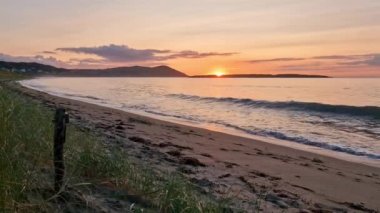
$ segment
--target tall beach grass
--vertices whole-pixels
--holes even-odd
[[[67,140],[65,146],[65,161],[67,170],[65,180],[65,188],[69,197],[71,192],[78,191],[83,194],[91,194],[93,189],[105,184],[116,191],[123,191],[138,198],[137,202],[129,196],[125,196],[119,193],[110,194],[113,199],[125,200],[130,203],[129,210],[137,212],[148,212],[152,211],[169,212],[229,212],[228,202],[217,201],[199,193],[188,181],[178,174],[170,174],[158,175],[145,165],[138,165],[130,162],[123,151],[114,147],[106,146],[101,139],[89,131],[84,131],[69,123],[67,134]],[[53,115],[53,110],[47,108],[36,102],[5,87],[0,85],[0,212],[57,212],[70,211],[70,208],[95,208],[85,201],[73,204],[70,198],[64,202],[57,202],[56,198],[60,196],[53,191],[53,166],[52,157],[53,125],[52,121]],[[145,204],[140,206],[142,199]]]

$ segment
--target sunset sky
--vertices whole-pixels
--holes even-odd
[[[119,66],[141,65],[146,66],[167,65],[191,75],[213,73],[217,70],[222,70],[227,73],[283,73],[324,74],[334,76],[380,76],[380,0],[193,0],[189,1],[175,0],[68,0],[61,1],[43,0],[2,0],[0,8],[0,60],[13,61],[35,61],[60,67],[77,68],[99,68]]]

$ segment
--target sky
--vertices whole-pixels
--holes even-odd
[[[171,0],[35,0],[1,0],[0,13],[0,60],[11,61],[33,61],[65,68],[100,68],[137,65],[146,66],[168,65],[189,75],[210,74],[218,72],[229,74],[268,73],[277,74],[289,73],[310,74],[319,74],[342,77],[380,77],[380,0],[193,0],[189,1]]]

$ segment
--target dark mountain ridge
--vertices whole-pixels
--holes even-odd
[[[0,70],[12,72],[16,73],[33,74],[58,74],[58,73],[66,71],[66,69],[61,68],[57,68],[53,66],[47,65],[42,64],[34,62],[10,62],[0,61]]]
[[[187,77],[187,75],[168,66],[145,67],[141,66],[124,67],[120,67],[103,69],[72,69],[58,68],[53,66],[41,64],[33,62],[10,62],[0,61],[0,70],[2,70],[17,73],[21,73],[36,76],[50,76],[75,77]]]
[[[213,75],[202,75],[188,76],[185,74],[168,66],[145,67],[141,66],[120,67],[101,69],[71,69],[59,68],[34,62],[10,62],[0,61],[0,71],[5,71],[30,75],[35,76],[51,76],[74,77],[180,77],[203,78],[329,78],[329,76],[319,75],[286,74],[235,74],[219,76]]]

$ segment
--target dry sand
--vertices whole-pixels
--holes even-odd
[[[154,119],[110,108],[54,96],[41,92],[17,86],[17,90],[40,101],[49,106],[54,107],[60,106],[67,109],[74,123],[90,128],[107,137],[109,142],[115,144],[127,150],[131,158],[140,160],[159,170],[181,172],[202,190],[218,197],[230,196],[236,199],[235,205],[243,207],[249,212],[254,211],[253,206],[260,202],[260,209],[265,212],[380,212],[380,169],[366,165],[346,161],[260,141]]]

